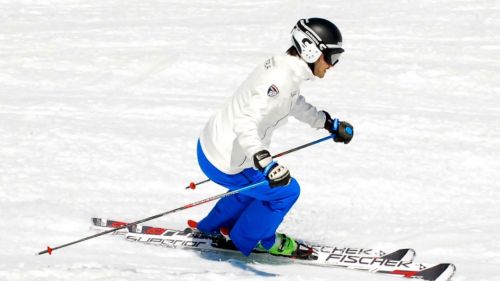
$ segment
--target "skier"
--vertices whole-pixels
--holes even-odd
[[[323,78],[327,70],[334,66],[343,52],[341,34],[338,28],[328,20],[318,18],[300,19],[292,30],[292,45],[284,55],[275,56],[256,68],[237,90],[230,102],[213,114],[201,133],[197,147],[198,162],[203,172],[214,182],[232,190],[263,181],[266,183],[250,190],[220,199],[207,216],[198,223],[197,227],[199,231],[207,233],[218,233],[222,227],[228,229],[230,241],[245,255],[249,255],[256,248],[276,255],[293,256],[297,250],[298,244],[294,239],[276,231],[284,217],[299,197],[300,189],[299,184],[286,167],[273,160],[268,150],[274,130],[285,124],[290,115],[314,128],[323,128],[334,135],[334,142],[349,143],[353,136],[353,127],[348,123],[332,117],[325,111],[319,111],[305,100],[300,93],[300,86],[303,81],[311,80],[315,77]]]

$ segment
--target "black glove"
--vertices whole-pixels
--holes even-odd
[[[337,118],[333,119],[331,117],[326,111],[322,111],[325,113],[326,117],[324,128],[329,131],[333,136],[334,134],[334,141],[337,142],[343,142],[344,144],[348,144],[351,140],[353,137],[353,126],[348,123],[344,121],[340,121]]]
[[[291,180],[290,172],[287,168],[273,161],[270,153],[266,150],[263,150],[256,153],[253,157],[254,163],[256,168],[263,172],[271,187],[284,186],[288,185]]]

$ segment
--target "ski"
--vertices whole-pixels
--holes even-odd
[[[291,258],[287,257],[276,257],[291,260],[303,264],[346,268],[378,273],[401,277],[433,281],[448,281],[453,275],[456,267],[452,264],[446,263],[430,265],[413,262],[415,251],[411,249],[401,249],[394,251],[387,251],[383,250],[319,245],[298,240],[300,255]],[[127,241],[136,242],[151,245],[157,245],[170,248],[194,249],[203,251],[238,252],[232,243],[228,241],[221,235],[210,236],[205,234],[194,232],[190,229],[178,230],[139,225],[131,225],[124,229],[118,230],[115,234],[123,235]],[[126,222],[96,218],[92,218],[94,230],[103,231],[124,226]],[[256,251],[256,255],[264,253]]]
[[[237,251],[235,247],[230,243],[221,235],[209,236],[205,234],[197,233],[193,233],[191,229],[181,230],[166,229],[166,228],[137,225],[132,225],[125,229],[119,230],[114,234],[126,235],[125,239],[129,241],[145,243],[146,244],[157,244],[165,247],[176,248],[184,248],[202,250],[225,251]],[[389,251],[376,249],[345,247],[340,247],[321,245],[298,240],[300,244],[308,249],[313,249],[319,253],[327,253],[331,255],[352,255],[360,257],[382,257],[389,260],[396,260],[413,261],[416,254],[413,249],[399,249],[395,251]],[[129,223],[98,218],[92,218],[94,229],[99,231],[103,231],[124,226]],[[254,251],[254,253],[259,254],[263,252]],[[160,240],[157,238],[165,238]]]

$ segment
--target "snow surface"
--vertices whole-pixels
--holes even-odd
[[[323,143],[280,158],[302,185],[302,196],[279,229],[293,236],[334,245],[389,248],[414,247],[419,262],[453,262],[459,268],[453,280],[500,281],[500,191],[500,4],[499,0],[387,1],[238,1],[0,0],[0,235],[0,280],[262,280],[397,280],[390,277],[339,269],[330,269],[291,264],[275,264],[129,243],[111,236],[102,237],[54,252],[53,256],[34,256],[36,252],[93,234],[89,227],[92,215],[129,221],[140,219],[226,191],[210,182],[193,191],[184,191],[183,186],[205,178],[196,164],[195,149],[198,134],[213,111],[224,102],[257,64],[289,47],[289,30],[298,18],[320,16],[334,20],[343,31],[346,53],[325,79],[303,84],[302,94],[312,103],[355,125],[356,136],[350,145]],[[326,135],[293,120],[275,135],[272,151],[276,153]],[[211,208],[211,203],[155,220],[150,224],[181,229],[188,218],[199,219]]]

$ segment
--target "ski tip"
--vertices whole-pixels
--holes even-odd
[[[381,257],[383,258],[393,260],[413,261],[416,255],[416,251],[410,248],[403,248],[405,249],[400,249],[385,255]]]
[[[441,263],[443,264],[438,264],[434,266],[423,270],[417,273],[416,272],[415,278],[419,278],[424,280],[439,281],[447,281],[451,279],[454,274],[456,270],[456,268],[454,264],[448,263]]]
[[[196,221],[192,220],[188,220],[187,223],[189,227],[195,229],[193,228],[197,228],[198,223]]]
[[[415,250],[411,248],[404,249],[406,250],[406,255],[401,258],[401,260],[408,260],[412,261],[414,260],[416,256],[416,252]]]
[[[47,250],[46,250],[49,255],[51,255],[53,251],[53,249],[51,247],[47,246]]]
[[[440,279],[436,279],[437,281],[441,280],[445,280],[447,281],[451,280],[454,275],[456,271],[456,267],[454,264],[450,263],[447,263],[442,265],[445,269],[440,277]]]

